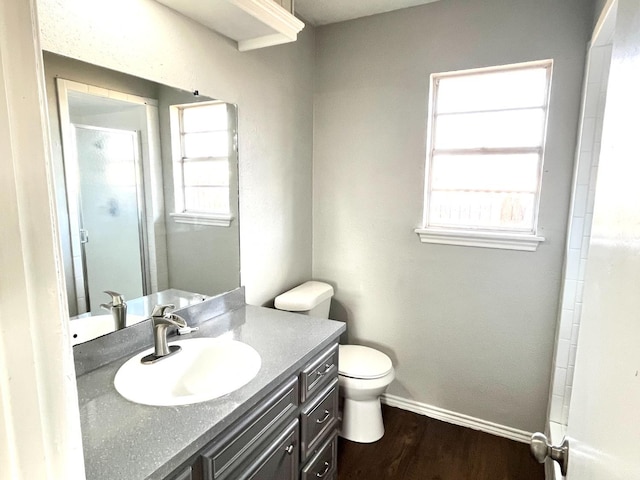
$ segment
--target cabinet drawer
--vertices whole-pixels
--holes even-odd
[[[310,363],[300,374],[301,382],[301,401],[304,402],[323,387],[328,381],[337,376],[338,370],[338,344],[332,346],[329,350]]]
[[[301,452],[303,461],[317,452],[327,433],[333,429],[337,423],[338,407],[338,379],[334,378],[327,388],[319,394],[316,400],[302,410],[301,419],[301,431],[302,435],[301,442],[302,449]]]
[[[324,444],[320,450],[309,462],[302,470],[301,476],[301,480],[315,480],[322,479],[327,480],[335,477],[337,470],[337,433],[334,433],[330,439]]]
[[[252,480],[296,480],[298,476],[299,461],[298,460],[298,439],[299,435],[298,420],[296,419],[293,423],[289,425],[285,431],[277,437],[275,441],[267,445],[263,452],[259,454],[257,459],[242,472],[232,475],[233,480],[247,479]]]
[[[212,447],[203,453],[203,462],[205,473],[205,478],[212,479],[221,479],[226,477],[230,471],[234,469],[245,459],[249,456],[263,437],[269,435],[283,422],[290,418],[296,410],[298,405],[298,384],[297,379],[292,379],[272,395],[258,411],[238,424],[216,441]]]

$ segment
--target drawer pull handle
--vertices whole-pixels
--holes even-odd
[[[323,418],[316,419],[316,423],[318,424],[322,424],[326,422],[329,419],[330,415],[330,411],[326,409],[324,410],[324,414],[325,414]]]
[[[323,371],[319,371],[321,370],[316,371],[316,375],[319,376],[323,376],[327,374],[332,369],[333,365],[334,364],[325,364],[325,370]]]
[[[325,461],[324,464],[325,469],[321,472],[316,473],[316,477],[318,478],[322,478],[327,474],[330,469],[331,464],[327,461]]]
[[[294,449],[294,445],[292,444],[285,448],[286,453],[290,455],[292,454]]]

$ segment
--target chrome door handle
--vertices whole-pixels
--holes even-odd
[[[325,370],[321,372],[320,370],[316,371],[316,375],[321,377],[322,376],[326,375],[330,371],[333,366],[333,364],[325,364]]]
[[[544,463],[547,458],[548,457],[559,463],[562,475],[566,476],[569,458],[569,442],[565,437],[560,446],[554,446],[550,444],[546,436],[540,432],[536,432],[531,436],[530,448],[532,456],[540,463]]]
[[[317,472],[316,475],[317,478],[323,478],[328,472],[331,466],[331,464],[327,461],[325,461],[324,464],[325,469],[321,472]]]
[[[293,443],[285,448],[286,453],[288,454],[292,454],[294,449]]]
[[[316,423],[318,424],[322,424],[328,420],[330,416],[330,411],[326,409],[324,411],[324,416],[325,417],[316,419]]]

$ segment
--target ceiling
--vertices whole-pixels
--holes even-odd
[[[295,0],[295,12],[309,23],[316,26],[339,22],[405,8],[430,3],[438,0]]]

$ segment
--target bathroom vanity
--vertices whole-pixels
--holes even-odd
[[[180,468],[167,479],[176,480],[261,478],[279,480],[335,478],[337,449],[336,436],[338,398],[337,381],[337,345],[331,345],[328,350],[323,352],[311,361],[305,368],[259,402],[240,420],[198,453],[184,468]]]
[[[343,323],[259,307],[245,305],[242,288],[192,308],[201,310],[208,305],[213,318],[193,317],[187,319],[191,326],[198,326],[200,330],[181,338],[222,336],[251,345],[260,355],[262,363],[258,375],[244,387],[220,398],[197,404],[171,407],[156,407],[133,403],[120,396],[113,386],[113,379],[119,367],[137,352],[151,345],[151,326],[146,322],[75,347],[86,473],[87,480],[140,479],[176,480],[251,479],[334,479],[336,475],[338,396],[338,338],[345,328]]]

